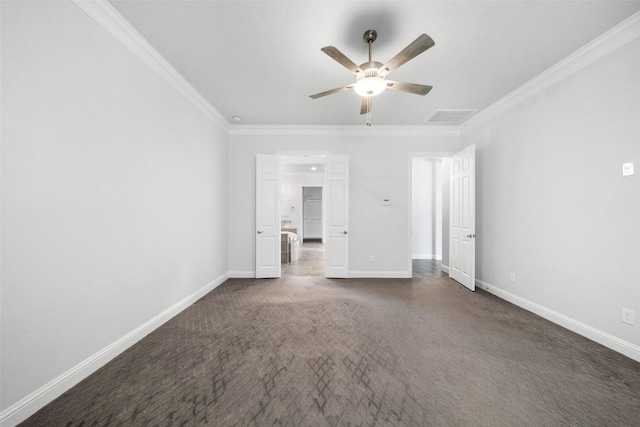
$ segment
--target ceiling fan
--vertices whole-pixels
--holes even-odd
[[[362,37],[368,45],[368,61],[358,66],[335,47],[330,45],[320,49],[355,75],[355,82],[348,85],[311,95],[309,96],[313,99],[352,89],[362,97],[362,101],[360,113],[370,115],[371,109],[371,98],[387,88],[391,89],[424,96],[431,90],[433,86],[412,83],[400,82],[385,79],[385,76],[402,65],[433,46],[435,42],[426,34],[421,35],[385,64],[372,60],[372,45],[377,37],[377,32],[373,30],[367,30]],[[370,119],[366,122],[370,126]]]

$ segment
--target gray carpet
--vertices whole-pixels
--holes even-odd
[[[640,364],[479,290],[473,294],[446,277],[404,280],[364,279],[334,280],[313,277],[266,280],[242,279],[229,280],[26,421],[23,426],[272,426],[560,426],[640,426]]]

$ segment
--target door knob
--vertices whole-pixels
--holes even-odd
[[[465,237],[469,238],[474,238],[477,236],[474,234],[470,234]]]
[[[349,233],[347,231],[343,231],[343,235],[344,233],[345,235]]]
[[[257,234],[261,234],[264,232],[260,230],[259,231],[258,229]]]

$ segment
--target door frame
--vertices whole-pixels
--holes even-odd
[[[408,194],[407,192],[408,202],[407,204],[408,208],[407,245],[407,253],[408,261],[406,277],[408,278],[412,278],[412,273],[413,237],[412,238],[413,230],[413,217],[412,213],[413,209],[413,159],[415,158],[440,159],[449,158],[456,152],[409,152],[407,161],[408,165]],[[442,268],[447,267],[443,265]]]

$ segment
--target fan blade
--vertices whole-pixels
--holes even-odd
[[[364,96],[362,99],[360,114],[362,115],[370,112],[372,107],[372,97],[368,97]]]
[[[422,34],[383,66],[378,71],[377,75],[382,77],[394,70],[398,68],[402,65],[433,46],[435,43],[428,35]]]
[[[355,86],[352,84],[350,85],[349,85],[338,88],[333,89],[319,93],[311,95],[310,94],[310,98],[315,99],[325,96],[329,95],[343,91],[352,89]]]
[[[320,49],[323,50],[322,51],[339,63],[349,70],[357,74],[359,73],[363,73],[363,70],[339,50],[333,46],[327,46]]]
[[[391,89],[405,92],[425,96],[432,88],[432,86],[411,83],[390,81],[391,80],[386,80],[387,84],[387,88]]]

